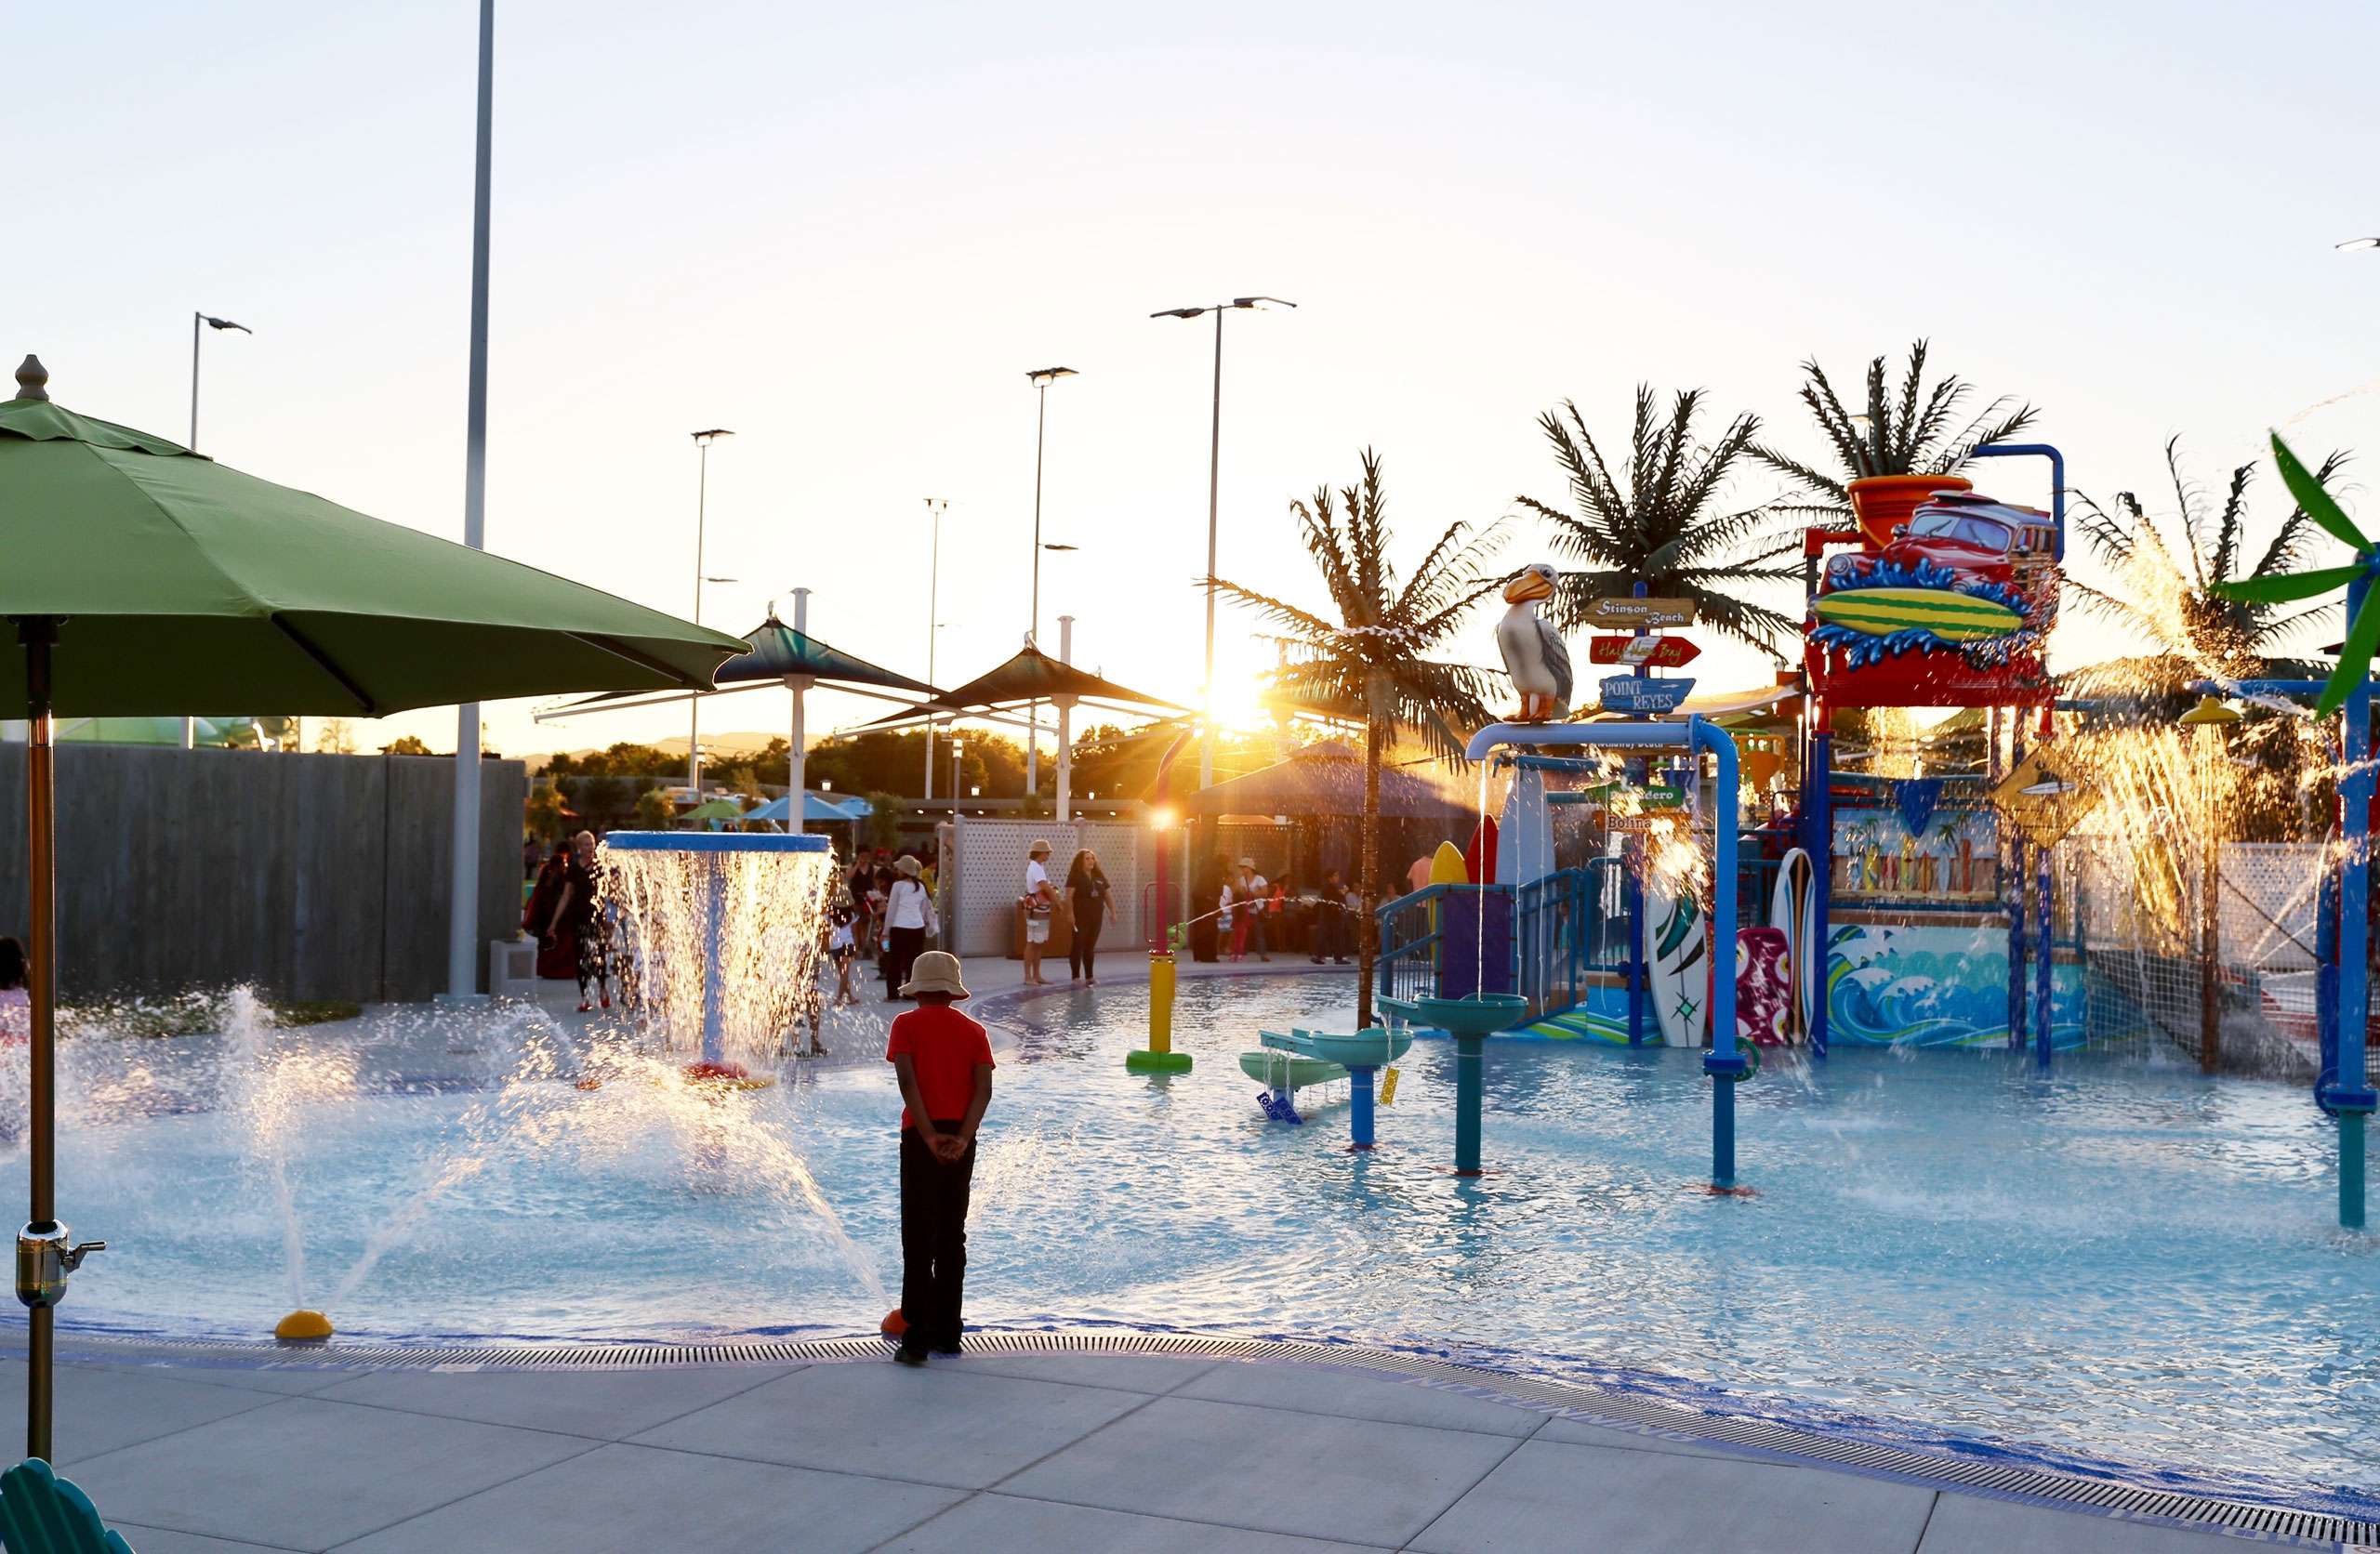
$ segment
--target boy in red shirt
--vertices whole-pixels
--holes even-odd
[[[936,951],[920,953],[899,994],[915,997],[919,1006],[892,1021],[885,1058],[893,1064],[904,1105],[899,1147],[903,1274],[902,1310],[906,1328],[894,1359],[905,1364],[923,1365],[929,1352],[959,1353],[966,1232],[977,1129],[991,1099],[994,1060],[985,1026],[950,1006],[968,995],[958,956]]]

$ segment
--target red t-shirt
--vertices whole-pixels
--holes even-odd
[[[919,1092],[932,1120],[963,1119],[973,1100],[976,1066],[995,1066],[985,1027],[955,1007],[923,1006],[902,1013],[892,1023],[886,1056],[888,1063],[905,1054],[911,1057]],[[915,1123],[906,1105],[900,1119],[905,1129]]]

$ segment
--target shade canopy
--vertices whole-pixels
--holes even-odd
[[[748,650],[721,665],[714,678],[720,687],[741,682],[779,681],[788,676],[805,676],[823,681],[892,689],[932,697],[938,694],[932,686],[849,654],[781,622],[773,614],[743,639]]]
[[[804,793],[804,823],[841,823],[864,818],[873,813],[873,807],[865,797],[854,795],[831,799],[815,791]],[[787,820],[790,807],[787,797],[779,797],[743,816],[747,822],[783,823]]]
[[[1327,741],[1302,748],[1286,760],[1186,796],[1181,802],[1188,812],[1198,815],[1251,814],[1301,817],[1361,815],[1366,770],[1361,755],[1344,743]],[[1389,768],[1380,773],[1380,812],[1385,818],[1424,819],[1469,815],[1469,808],[1427,781]]]
[[[680,818],[686,821],[700,822],[733,822],[747,818],[736,800],[722,797],[705,802],[684,812]]]
[[[877,720],[867,727],[882,728],[947,717],[1025,706],[1031,703],[1067,700],[1113,705],[1122,709],[1178,714],[1188,710],[1177,705],[1122,686],[1051,656],[1028,644],[1013,656],[985,674],[935,696],[932,701]]]
[[[74,414],[46,400],[46,373],[32,359],[18,372],[19,396],[0,405],[0,616],[56,618],[55,706],[61,715],[165,716],[231,705],[299,714],[376,717],[412,707],[579,691],[708,686],[714,668],[747,644],[598,590],[243,473],[163,439]],[[0,718],[26,717],[25,655],[14,633],[0,634]]]

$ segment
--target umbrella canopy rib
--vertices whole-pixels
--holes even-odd
[[[358,713],[367,717],[377,716],[377,704],[334,659],[289,622],[284,615],[275,612],[270,617],[272,625],[303,652],[320,669],[337,682],[355,701]]]

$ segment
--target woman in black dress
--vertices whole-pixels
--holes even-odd
[[[1103,925],[1116,919],[1111,889],[1094,851],[1084,848],[1075,855],[1064,882],[1073,918],[1069,948],[1070,975],[1074,981],[1096,985],[1094,956]]]

